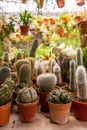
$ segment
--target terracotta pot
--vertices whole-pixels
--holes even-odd
[[[31,103],[21,103],[17,102],[18,111],[19,115],[19,117],[21,120],[22,121],[28,123],[28,122],[32,122],[35,118],[36,112],[37,114],[38,104],[39,100],[36,101]]]
[[[2,106],[0,106],[0,126],[4,126],[5,125],[9,122],[10,116],[10,114],[11,102],[8,103]]]
[[[82,102],[75,100],[73,100],[73,104],[74,112],[74,116],[78,119],[82,121],[87,121],[87,102]]]
[[[42,111],[49,112],[49,108],[47,99],[48,93],[42,92],[38,89],[37,88],[37,93],[40,98],[41,108]]]
[[[87,34],[87,21],[83,20],[85,21],[81,21],[81,22],[77,24],[78,29],[81,35]]]
[[[76,2],[78,6],[82,6],[85,2],[85,0],[76,0]]]
[[[56,104],[49,102],[48,103],[50,111],[50,115],[52,120],[56,123],[60,124],[64,124],[68,122],[69,118],[70,109],[71,105],[71,102],[66,104]]]
[[[21,0],[23,4],[26,4],[27,2],[27,0]]]
[[[21,34],[24,35],[28,35],[29,30],[29,26],[20,26]]]
[[[65,5],[65,0],[57,0],[57,4],[58,8],[63,8]]]
[[[40,7],[42,8],[44,4],[44,0],[40,0]]]

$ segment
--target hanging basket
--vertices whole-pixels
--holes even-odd
[[[77,5],[80,6],[84,5],[85,1],[86,0],[76,0]]]
[[[56,1],[57,3],[58,8],[63,8],[65,5],[65,0],[58,0]]]

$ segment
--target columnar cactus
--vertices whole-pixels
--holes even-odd
[[[78,66],[76,70],[76,77],[77,91],[77,97],[82,100],[87,100],[87,81],[86,70],[84,66]]]
[[[38,100],[38,96],[35,89],[32,87],[28,87],[30,88],[26,87],[22,88],[24,89],[19,90],[17,97],[17,101],[21,102],[22,103],[30,103],[35,101]]]
[[[31,48],[30,53],[30,57],[35,57],[36,50],[38,46],[38,40],[35,39]]]
[[[0,90],[0,106],[4,105],[9,102],[11,101],[12,97],[12,92],[9,88],[8,85],[4,84],[2,84]]]
[[[29,65],[27,64],[25,64],[20,67],[19,76],[19,81],[20,85],[22,83],[30,84],[31,82],[31,69]]]
[[[76,55],[76,63],[78,68],[79,65],[83,65],[83,61],[82,54],[82,49],[81,48],[77,48]]]
[[[52,73],[53,71],[53,67],[56,63],[56,61],[52,58],[50,58],[49,61],[49,72]]]
[[[74,60],[71,60],[70,63],[70,89],[71,91],[75,91],[76,89],[76,85],[75,78],[76,78],[75,75],[76,68],[75,70],[76,65]]]
[[[0,68],[0,85],[4,83],[6,79],[6,78],[11,77],[11,73],[9,68],[5,66],[4,66]]]
[[[39,88],[40,86],[40,90],[44,92],[50,92],[53,88],[53,86],[54,88],[57,82],[57,79],[55,75],[51,73],[42,73],[44,74],[40,74],[37,78],[37,84]]]
[[[9,63],[9,53],[8,52],[4,52],[3,55],[3,62],[5,62]]]
[[[22,58],[22,56],[20,52],[19,52],[16,57],[16,60],[18,60]]]
[[[57,79],[57,84],[61,84],[62,83],[61,74],[61,70],[60,66],[56,63],[53,68],[53,73],[56,75]]]

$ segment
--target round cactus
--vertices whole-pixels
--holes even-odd
[[[40,88],[41,91],[46,92],[50,92],[53,88],[53,86],[54,88],[57,82],[57,79],[55,75],[51,73],[43,73],[45,74],[40,74],[37,78],[37,84]]]
[[[17,97],[17,101],[21,102],[22,103],[30,103],[36,101],[38,98],[38,96],[35,89],[32,87],[28,87],[30,88],[26,87],[22,88],[24,89],[19,90]]]
[[[81,48],[77,48],[76,55],[76,63],[78,68],[79,65],[83,65],[83,61],[82,54],[82,49]]]
[[[76,77],[77,91],[77,97],[82,100],[87,100],[87,81],[86,70],[84,66],[78,66],[76,70]]]

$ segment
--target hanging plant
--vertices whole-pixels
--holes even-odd
[[[86,0],[76,0],[77,5],[80,6],[84,5],[85,1]]]
[[[63,8],[65,5],[65,0],[56,0],[58,8]]]

